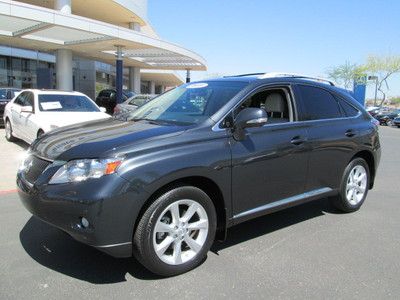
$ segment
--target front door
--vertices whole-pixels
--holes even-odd
[[[302,122],[296,122],[297,114],[290,95],[288,88],[276,89],[269,89],[256,93],[242,103],[240,107],[263,107],[267,112],[269,120],[263,127],[246,129],[246,137],[242,140],[236,140],[232,137],[230,142],[232,154],[232,192],[234,219],[247,219],[276,205],[291,201],[291,197],[298,196],[304,192],[307,174],[308,161],[307,132]]]

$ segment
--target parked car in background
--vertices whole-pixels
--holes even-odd
[[[375,115],[379,114],[381,110],[381,108],[380,107],[372,106],[371,107],[367,107],[366,110],[372,117],[375,117]]]
[[[4,125],[3,116],[5,107],[14,97],[18,95],[21,90],[16,88],[0,88],[0,126],[2,126]]]
[[[373,185],[381,151],[377,126],[372,118],[348,92],[317,79],[285,75],[256,74],[251,76],[234,76],[185,84],[159,96],[135,110],[126,122],[115,118],[57,129],[35,141],[17,173],[18,193],[24,205],[31,213],[68,233],[77,240],[117,257],[130,257],[133,253],[141,264],[153,272],[165,276],[177,275],[189,271],[203,262],[215,238],[223,240],[229,227],[254,218],[313,200],[329,197],[335,207],[345,212],[354,212],[361,207]]]
[[[114,107],[115,107],[117,103],[116,98],[116,90],[114,89],[103,89],[105,90],[101,90],[96,98],[96,104],[101,107],[105,107],[108,114],[112,115],[114,111]],[[123,91],[122,95],[123,101],[125,101],[129,98],[135,95],[135,93],[130,91]]]
[[[124,102],[116,105],[114,109],[114,113],[113,116],[119,118],[124,118],[134,111],[139,107],[143,105],[151,100],[157,96],[156,94],[139,94],[129,98]]]
[[[397,110],[388,111],[379,113],[374,116],[374,118],[378,120],[380,125],[383,125],[390,126],[393,124],[393,120],[400,114],[400,109],[395,109]]]
[[[400,116],[399,116],[395,118],[394,117],[393,124],[393,125],[398,127],[399,129],[400,127]]]
[[[7,141],[12,141],[16,138],[22,139],[29,144],[39,137],[43,134],[60,127],[88,121],[107,119],[111,117],[105,113],[105,108],[99,108],[92,100],[82,93],[76,92],[67,92],[51,90],[35,90],[24,90],[16,97],[6,105],[3,119],[5,123],[5,132]]]

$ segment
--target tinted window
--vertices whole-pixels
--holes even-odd
[[[61,112],[59,111],[67,112],[65,111],[80,112],[99,112],[98,107],[90,101],[87,97],[79,95],[72,95],[50,94],[43,94],[38,96],[39,102],[39,107],[41,111],[49,111],[53,112],[56,111]]]
[[[337,98],[340,105],[346,116],[351,117],[356,116],[359,112],[360,111],[348,103],[344,100],[340,99],[342,98]]]
[[[0,100],[3,99],[7,99],[7,90],[5,89],[0,89]]]
[[[127,99],[129,100],[128,104],[136,106],[141,106],[146,103],[151,99],[151,97],[145,96],[134,96],[134,97]]]
[[[303,120],[312,120],[325,119],[338,118],[342,117],[338,104],[336,100],[332,95],[332,94],[325,90],[320,88],[308,86],[299,85],[298,87],[300,92],[303,104],[304,112]]]
[[[24,106],[25,105],[24,101],[25,101],[24,99],[26,94],[28,93],[26,92],[21,93],[15,100],[14,103],[18,105]]]
[[[33,93],[28,92],[24,98],[24,106],[30,106],[34,107],[34,97]]]

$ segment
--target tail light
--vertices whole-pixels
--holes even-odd
[[[120,112],[120,109],[118,105],[114,107],[114,114],[116,114]]]

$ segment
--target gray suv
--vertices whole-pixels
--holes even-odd
[[[94,121],[58,129],[42,136],[32,144],[28,155],[18,172],[17,179],[20,198],[28,210],[38,217],[68,233],[75,239],[116,257],[129,257],[133,255],[152,272],[166,276],[176,275],[192,269],[202,262],[215,239],[225,240],[228,228],[239,223],[289,207],[326,197],[341,211],[350,212],[358,210],[365,200],[369,189],[373,187],[380,156],[380,146],[377,125],[369,114],[345,91],[328,82],[292,75],[253,74],[244,76],[236,76],[185,84],[158,97],[138,108],[125,120]]]

